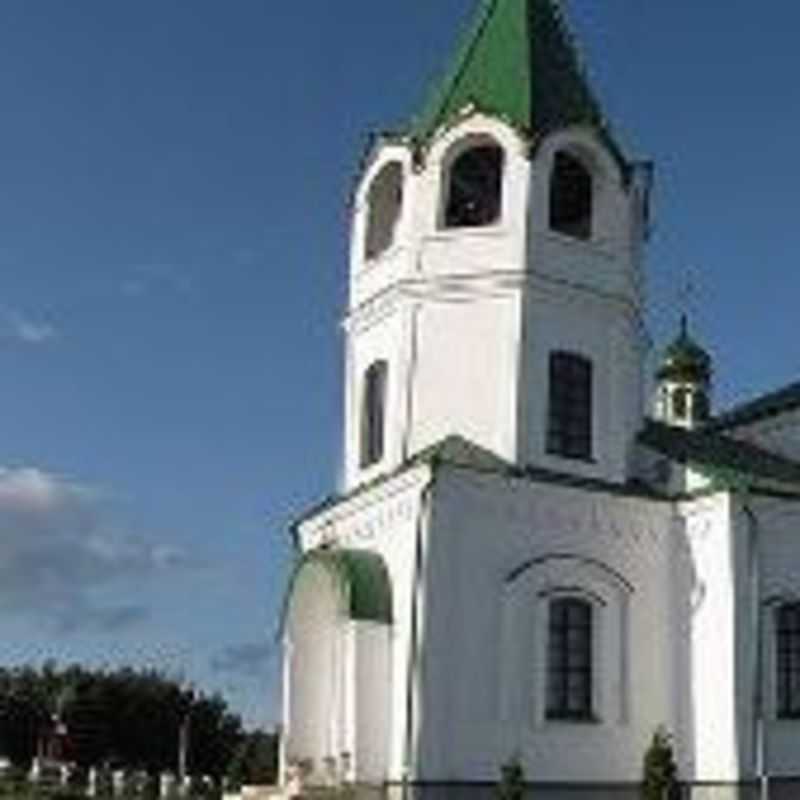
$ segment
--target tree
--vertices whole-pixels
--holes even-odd
[[[228,782],[232,788],[238,788],[244,785],[273,785],[277,782],[279,738],[277,734],[260,731],[246,733],[229,764],[227,775]]]
[[[190,770],[221,778],[243,737],[240,718],[230,712],[223,698],[196,693],[157,671],[126,668],[114,670],[90,670],[77,665],[62,669],[49,662],[40,671],[29,667],[0,670],[0,753],[9,757],[14,765],[27,768],[35,755],[40,737],[52,723],[53,714],[57,713],[67,727],[70,758],[83,768],[104,763],[126,768],[147,770],[151,775],[163,770],[174,770],[177,766],[179,729],[187,719],[191,728],[188,762]]]

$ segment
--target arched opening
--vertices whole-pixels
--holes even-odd
[[[390,732],[391,664],[392,588],[388,568],[382,556],[371,551],[328,547],[305,553],[293,572],[284,602],[282,629],[284,645],[284,776],[298,778],[309,786],[358,781],[378,784],[386,779]]]
[[[579,159],[564,151],[560,151],[555,155],[550,184],[550,228],[554,231],[576,239],[589,240],[592,236],[593,198],[593,180],[592,173]]]
[[[493,144],[479,144],[464,151],[453,162],[448,171],[446,185],[446,201],[443,222],[445,228],[481,227],[491,225],[499,221],[502,207],[502,187],[504,156],[502,148]]]
[[[361,433],[360,464],[363,469],[380,462],[383,458],[385,446],[385,416],[386,396],[388,377],[388,365],[386,361],[380,360],[371,364],[365,372],[363,384],[363,397],[361,415]]]
[[[286,756],[289,762],[304,762],[309,773],[318,774],[322,769],[326,758],[339,749],[342,695],[341,655],[340,590],[334,573],[321,563],[306,565],[294,581],[285,627],[290,644],[289,659],[289,685],[285,688],[289,693],[287,728],[290,732]]]
[[[383,167],[372,182],[368,193],[367,206],[367,220],[365,246],[365,258],[369,260],[377,258],[394,244],[398,223],[401,215],[403,203],[403,166],[398,162],[390,162]]]
[[[554,352],[550,354],[549,375],[549,394],[547,444],[547,452],[561,457],[587,460],[592,457],[593,413],[593,366],[590,360],[580,355],[566,352]]]

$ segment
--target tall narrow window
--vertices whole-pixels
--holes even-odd
[[[781,605],[776,612],[777,700],[777,713],[779,718],[800,718],[800,602]]]
[[[689,398],[689,391],[685,388],[678,388],[674,391],[673,398],[673,413],[676,418],[681,420],[686,418],[688,414]]]
[[[551,178],[550,191],[550,229],[577,239],[588,240],[592,235],[593,195],[593,181],[591,173],[578,159],[564,152],[558,152],[555,157]]]
[[[487,226],[496,222],[500,219],[502,198],[503,150],[495,145],[480,145],[469,149],[457,157],[450,168],[447,185],[447,197],[444,218],[445,227],[450,228]]]
[[[361,425],[361,456],[360,461],[361,467],[365,468],[380,462],[384,455],[385,432],[385,415],[386,393],[388,374],[388,367],[386,361],[375,361],[367,370],[364,377],[363,398]]]
[[[587,460],[592,457],[592,363],[584,357],[570,353],[556,352],[550,355],[549,376],[549,402],[547,440],[547,452],[561,457]]]
[[[564,719],[587,720],[592,718],[592,608],[590,602],[577,598],[562,598],[551,601],[549,611],[547,694],[546,714],[548,719]]]
[[[403,166],[398,162],[391,162],[383,167],[373,181],[368,194],[368,203],[365,251],[365,259],[374,259],[390,248],[394,242],[398,222],[401,214],[403,201]]]

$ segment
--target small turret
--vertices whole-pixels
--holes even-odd
[[[666,349],[656,374],[657,386],[655,402],[655,415],[658,420],[670,425],[693,429],[702,425],[710,418],[713,368],[711,356],[689,335],[687,318],[685,314],[681,318],[680,334]]]

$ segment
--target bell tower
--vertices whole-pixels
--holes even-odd
[[[345,484],[350,489],[400,467],[418,452],[456,435],[522,469],[535,468],[622,483],[628,478],[630,450],[644,414],[643,371],[645,348],[642,265],[647,225],[649,173],[627,160],[592,93],[561,12],[552,0],[483,0],[464,44],[421,111],[404,130],[377,138],[367,156],[354,201],[350,264],[349,303],[346,318]]]

